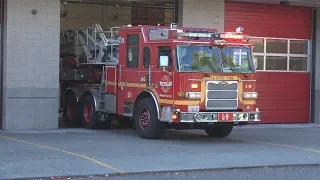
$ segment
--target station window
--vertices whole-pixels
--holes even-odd
[[[168,56],[169,58],[169,66],[172,66],[172,60],[171,51],[171,47],[169,46],[161,46],[159,47],[158,48],[158,69],[160,66],[160,56]]]
[[[255,37],[251,40],[254,46],[253,54],[256,59],[257,57],[258,65],[257,70],[272,71],[308,71],[308,62],[310,58],[309,48],[310,40],[287,39],[275,38],[267,38]]]
[[[131,35],[127,35],[127,51],[128,49],[127,56],[127,68],[139,68],[139,43],[140,45],[139,39],[139,35],[137,34],[129,34]]]
[[[143,66],[144,68],[148,68],[150,64],[150,48],[148,47],[144,47],[143,52]]]

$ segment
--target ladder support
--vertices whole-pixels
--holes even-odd
[[[65,31],[61,33],[61,41],[60,48],[61,52],[65,52],[69,51],[69,54],[73,54],[76,56],[76,60],[80,65],[79,59],[84,57],[86,61],[85,63],[113,65],[117,65],[119,60],[118,57],[119,56],[118,51],[119,45],[123,43],[124,39],[119,36],[120,27],[110,27],[105,30],[98,24],[94,24],[84,28],[74,29],[70,29]],[[66,45],[71,46],[69,45],[73,45],[73,48],[68,48],[68,50]]]

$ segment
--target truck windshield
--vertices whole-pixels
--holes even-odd
[[[249,73],[253,72],[251,53],[251,49],[247,47],[238,47],[232,46],[217,48],[219,47],[205,46],[188,45],[186,46],[176,46],[176,62],[180,71],[183,72],[232,72]]]

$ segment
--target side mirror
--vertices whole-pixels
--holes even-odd
[[[165,72],[170,76],[172,76],[172,73],[167,70],[166,68],[169,67],[169,57],[167,56],[160,56],[160,66],[163,70],[163,72]]]
[[[169,65],[169,57],[167,56],[160,56],[160,67],[163,67],[161,68],[165,67],[164,68],[170,66]]]
[[[253,60],[254,68],[257,69],[258,65],[258,63],[257,58],[253,58]]]
[[[170,29],[177,30],[175,29],[179,29],[179,24],[177,23],[171,23],[170,25]]]

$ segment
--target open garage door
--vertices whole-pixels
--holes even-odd
[[[60,31],[63,32],[74,29],[85,28],[94,24],[99,24],[104,29],[111,27],[129,25],[127,24],[138,25],[169,25],[175,22],[175,11],[176,7],[175,0],[80,0],[61,0],[60,17]],[[66,100],[61,95],[66,91],[66,87],[60,84],[60,110],[67,108],[61,106],[62,102]],[[64,52],[60,52],[60,57],[73,56],[69,54],[68,48],[64,48]],[[63,114],[61,113],[59,117],[60,122],[64,122]],[[65,127],[65,123],[60,123],[60,127]],[[61,38],[61,42],[64,42],[65,38]],[[68,44],[65,45],[69,48]]]
[[[85,27],[91,24],[97,23],[101,25],[103,28],[113,26],[120,26],[129,24],[136,25],[144,24],[153,25],[161,24],[159,25],[169,25],[175,21],[175,16],[174,18],[175,10],[175,5],[174,0],[80,0],[62,0],[61,7],[61,30],[71,29],[76,28]]]

